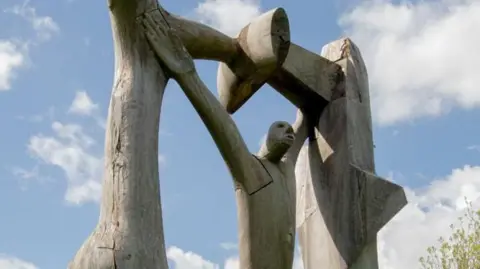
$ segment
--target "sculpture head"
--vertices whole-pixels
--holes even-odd
[[[272,124],[269,129],[266,139],[261,148],[258,154],[259,157],[268,159],[272,162],[277,162],[281,160],[293,143],[295,138],[295,134],[293,129],[291,125],[287,122],[283,121],[277,121]]]

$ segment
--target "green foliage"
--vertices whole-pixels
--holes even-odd
[[[459,227],[455,227],[453,224],[449,227],[452,229],[452,234],[447,240],[441,237],[439,240],[439,247],[432,246],[427,249],[427,256],[419,259],[422,269],[480,269],[480,211],[474,211],[470,202],[467,202],[468,206],[465,214],[459,218],[460,223]]]

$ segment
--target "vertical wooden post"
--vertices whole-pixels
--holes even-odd
[[[99,223],[92,233],[79,250],[67,268],[72,269],[107,269],[152,268],[168,269],[163,231],[158,172],[158,141],[159,121],[163,94],[168,79],[148,44],[142,28],[135,20],[147,10],[158,8],[157,0],[109,0],[109,5],[115,52],[115,75],[106,128],[103,188]]]
[[[320,116],[315,135],[302,150],[296,166],[297,188],[297,224],[305,269],[311,269],[378,268],[376,238],[378,231],[407,203],[403,189],[397,185],[375,176],[372,129],[367,71],[358,48],[350,39],[340,39],[324,46],[322,56],[340,65],[344,73],[344,80],[332,91],[332,99]]]

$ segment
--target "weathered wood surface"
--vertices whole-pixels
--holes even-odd
[[[105,141],[105,169],[103,179],[103,189],[99,222],[95,229],[79,250],[69,265],[68,269],[125,269],[168,268],[165,252],[159,185],[158,166],[158,140],[159,122],[162,99],[167,78],[150,48],[141,28],[135,19],[146,11],[157,7],[157,0],[110,0],[109,5],[115,52],[115,65],[114,84],[109,109]]]
[[[158,57],[169,70],[178,83],[206,126],[215,142],[233,177],[236,190],[239,228],[240,269],[291,269],[293,263],[295,236],[295,190],[294,169],[295,161],[306,137],[303,118],[300,113],[293,128],[287,122],[275,122],[269,130],[266,143],[258,156],[251,155],[236,125],[228,113],[200,79],[196,71],[192,60],[182,46],[180,39],[175,37],[168,25],[157,12],[151,12],[145,20],[146,29],[148,38]]]
[[[263,85],[267,83],[291,101],[296,107],[303,108],[312,107],[316,110],[321,110],[330,99],[334,87],[340,78],[341,68],[332,62],[291,42],[289,28],[288,19],[283,9],[279,8],[255,19],[241,31],[237,38],[231,38],[208,26],[167,13],[165,17],[169,24],[180,38],[187,50],[194,59],[204,59],[220,61],[217,81],[219,96],[227,96],[221,98],[222,105],[227,108],[229,113],[234,113]],[[268,49],[271,53],[266,60],[272,60],[279,66],[272,72],[270,68],[273,64],[265,65],[265,61],[252,54],[251,46],[256,46],[255,51]],[[261,33],[268,33],[263,37]],[[263,69],[263,72],[256,72]],[[289,50],[284,48],[289,46]]]
[[[341,67],[330,61],[291,42],[285,59],[279,58],[275,63],[280,65],[274,71],[257,73],[260,67],[241,69],[250,71],[246,73],[239,72],[240,68],[236,66],[237,62],[230,63],[220,63],[218,68],[217,85],[219,93],[222,103],[229,113],[233,114],[266,82],[285,97],[293,104],[297,107],[305,111],[313,111],[320,112],[331,99],[331,94],[341,77]],[[285,40],[282,35],[280,40]],[[233,82],[241,81],[241,83],[233,83]]]
[[[307,50],[298,45],[291,43],[287,57],[281,68],[268,79],[268,84],[279,92],[298,108],[311,113],[320,113],[332,98],[332,95],[335,91],[335,87],[342,78],[341,66],[317,54]]]
[[[245,55],[227,63],[220,63],[218,68],[217,81],[217,87],[219,95],[219,100],[229,113],[235,111],[247,101],[267,80],[277,69],[281,67],[288,53],[290,44],[290,35],[288,17],[283,8],[277,8],[263,14],[255,19],[245,27],[241,31],[236,39],[238,43],[239,51]]]
[[[374,175],[374,162],[372,128],[370,112],[370,103],[367,72],[358,48],[348,39],[341,39],[326,45],[322,51],[322,56],[341,65],[346,79],[336,86],[335,95],[322,113],[316,129],[315,139],[303,148],[296,166],[297,194],[297,226],[305,269],[378,268],[376,245],[376,233],[407,203],[402,187]]]

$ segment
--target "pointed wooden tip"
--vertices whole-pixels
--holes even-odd
[[[358,57],[362,58],[360,51],[357,45],[349,38],[345,37],[331,42],[323,46],[321,53],[322,56],[332,61],[338,61],[345,58],[358,58]]]
[[[363,221],[366,228],[366,237],[367,243],[376,238],[377,234],[383,226],[389,222],[408,202],[407,201],[405,193],[402,187],[396,184],[377,176],[370,172],[361,169],[355,165],[351,165],[355,174],[354,178],[358,179],[358,183],[363,193],[361,200],[366,214],[364,215],[365,219]]]

